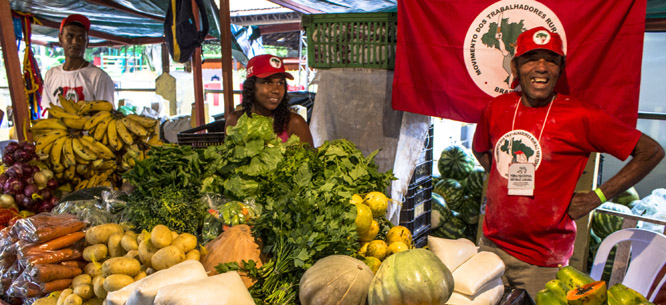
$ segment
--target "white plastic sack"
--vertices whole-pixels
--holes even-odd
[[[494,305],[498,303],[504,293],[504,286],[500,277],[497,278],[492,280],[485,286],[481,290],[477,295],[471,296],[466,295],[456,292],[454,292],[446,303],[450,305]]]
[[[160,289],[159,290],[154,300],[154,305],[254,305],[255,303],[237,271],[232,271],[213,276],[200,280],[186,283],[167,286]]]
[[[106,299],[105,305],[125,305],[129,297],[136,287],[141,281],[141,280],[133,282],[133,283],[122,288],[122,289],[107,293]]]
[[[447,267],[451,272],[455,271],[458,267],[477,253],[478,249],[474,243],[468,239],[462,238],[454,240],[436,237],[432,236],[428,236],[428,242],[429,248]]]
[[[454,283],[454,291],[467,295],[476,295],[487,284],[496,278],[499,278],[504,272],[505,266],[501,258],[494,253],[485,251],[480,251],[460,266],[453,272]]]
[[[666,220],[666,189],[662,188],[654,189],[651,194],[643,198],[635,203],[631,210],[632,214],[648,217],[660,220]],[[660,225],[645,221],[638,221],[637,227],[642,229],[660,233],[664,233],[664,225]]]
[[[140,280],[136,287],[127,300],[126,305],[152,305],[155,297],[159,289],[166,286],[194,281],[207,278],[208,276],[203,266],[199,261],[193,260],[187,260],[167,269],[163,269]]]

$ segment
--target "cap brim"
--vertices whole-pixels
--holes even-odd
[[[267,73],[259,74],[255,75],[256,77],[261,78],[267,78],[276,74],[279,74],[288,79],[292,80],[295,78],[290,73],[286,72],[281,72],[275,73],[269,72]]]

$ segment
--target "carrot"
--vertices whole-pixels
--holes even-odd
[[[33,265],[28,274],[34,279],[44,283],[60,279],[71,279],[78,275],[82,273],[82,269],[78,268],[79,267],[66,266],[59,264],[37,264]]]
[[[72,279],[60,279],[44,283],[41,287],[41,289],[36,289],[33,285],[29,285],[27,290],[26,297],[35,297],[43,295],[52,292],[65,289],[71,285]]]
[[[68,261],[64,261],[59,263],[62,265],[67,266],[76,267],[80,269],[84,270],[86,265],[87,265],[87,262],[79,260],[70,260]]]
[[[80,231],[85,225],[85,223],[81,221],[73,221],[69,222],[65,222],[61,224],[55,225],[46,226],[41,228],[37,231],[37,240],[34,242],[45,242],[68,234],[73,232]]]
[[[67,234],[31,247],[28,251],[29,255],[34,250],[56,250],[64,248],[73,244],[85,237],[85,233],[81,231],[71,233]]]
[[[68,260],[72,260],[76,259],[81,258],[82,255],[80,251],[71,248],[62,249],[51,251],[45,251],[39,254],[31,255],[28,260],[30,264],[42,264],[57,263]]]

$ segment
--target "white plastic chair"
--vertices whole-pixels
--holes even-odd
[[[631,257],[627,271],[621,283],[635,290],[645,296],[652,302],[659,291],[666,281],[666,275],[661,279],[652,294],[653,295],[649,295],[652,286],[659,272],[666,263],[666,236],[662,234],[650,231],[632,228],[628,228],[613,233],[603,240],[598,249],[591,269],[590,276],[596,280],[600,280],[610,251],[616,244],[625,241],[631,241]]]

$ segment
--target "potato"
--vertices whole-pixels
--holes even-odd
[[[150,239],[145,239],[147,240],[142,241],[139,245],[138,251],[141,262],[145,265],[149,267],[151,266],[151,259],[153,255],[157,250],[155,246],[151,243]]]
[[[199,261],[200,259],[200,253],[198,250],[194,249],[186,253],[185,258],[185,260],[194,260]]]
[[[151,266],[156,270],[161,270],[166,269],[181,262],[185,259],[185,255],[178,247],[174,246],[167,246],[157,251],[152,257],[151,260]]]
[[[137,281],[147,276],[147,273],[144,271],[139,272],[137,275],[134,276],[134,281]]]
[[[93,298],[94,296],[93,288],[91,284],[79,284],[81,285],[73,286],[73,293],[79,296],[84,300],[87,300]]]
[[[139,254],[138,250],[129,250],[124,256],[124,257],[133,258],[135,259],[140,260]]]
[[[137,239],[138,235],[138,234],[133,231],[129,230],[128,230],[126,231],[125,231],[124,235],[126,235],[131,237],[135,240]]]
[[[122,256],[125,254],[125,250],[121,247],[121,240],[124,235],[122,234],[115,234],[109,237],[107,245],[110,257],[117,257]]]
[[[145,230],[144,230],[139,234],[137,236],[137,243],[139,244],[144,240],[150,239],[150,232],[148,232]]]
[[[87,300],[83,302],[83,305],[104,305],[104,299],[97,298],[93,298],[88,300]]]
[[[67,296],[63,303],[63,305],[82,305],[83,300],[82,299],[79,295],[75,294],[71,294]]]
[[[138,249],[138,245],[137,241],[136,236],[137,235],[133,236],[127,234],[123,235],[120,241],[121,247],[126,251],[136,250]]]
[[[139,261],[133,258],[121,257],[114,257],[105,261],[102,265],[102,276],[108,276],[114,274],[123,274],[128,275],[132,277],[140,272],[141,265]]]
[[[105,276],[100,275],[93,277],[93,291],[96,297],[101,299],[105,299],[107,295],[107,291],[105,290],[103,286],[105,280]]]
[[[104,289],[108,292],[112,292],[120,289],[134,282],[133,278],[127,275],[123,274],[113,274],[105,278],[103,285]]]
[[[174,231],[171,231],[172,240],[178,237],[178,233]]]
[[[118,224],[112,223],[108,223],[89,228],[85,233],[85,241],[92,245],[99,244],[107,244],[109,237],[115,234],[123,234],[124,230],[122,226]]]
[[[96,276],[101,275],[102,270],[101,269],[102,266],[101,263],[95,262],[97,263],[91,263],[93,262],[89,263],[84,267],[85,271],[85,274],[89,275],[90,277],[94,279]]]
[[[64,289],[60,294],[60,295],[57,300],[56,304],[59,305],[65,304],[64,303],[66,298],[73,293],[73,290],[69,288],[68,289]]]
[[[80,274],[73,278],[73,280],[71,284],[72,287],[76,287],[76,286],[84,284],[88,284],[91,285],[92,283],[92,276],[88,274]]]
[[[152,230],[150,234],[150,240],[154,246],[160,249],[170,245],[172,241],[172,237],[171,232],[167,226],[161,225],[156,225]]]
[[[172,241],[171,245],[178,247],[182,252],[186,253],[193,249],[195,249],[197,245],[197,238],[193,234],[187,233],[182,233]]]
[[[104,244],[94,244],[96,245],[89,246],[85,248],[84,248],[82,256],[83,256],[83,259],[89,262],[95,261],[99,261],[107,257],[108,251],[108,247]]]

